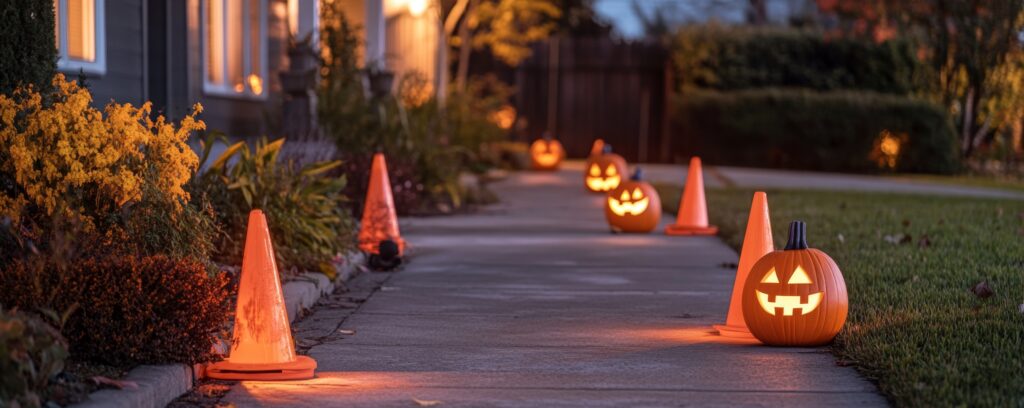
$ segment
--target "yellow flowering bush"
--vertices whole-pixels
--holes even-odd
[[[203,110],[199,103],[176,127],[162,116],[152,119],[150,101],[137,108],[129,104],[110,103],[101,111],[91,107],[92,97],[88,90],[58,74],[53,78],[53,95],[42,95],[30,88],[19,89],[10,96],[0,94],[0,174],[8,178],[6,185],[0,179],[0,218],[7,217],[17,223],[30,209],[48,216],[64,216],[77,218],[89,229],[97,216],[108,214],[143,198],[143,192],[162,195],[153,199],[174,202],[179,210],[190,199],[183,187],[197,169],[198,157],[185,142],[193,132],[205,129],[205,123],[195,117]]]

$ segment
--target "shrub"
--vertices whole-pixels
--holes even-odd
[[[59,74],[53,78],[53,92],[45,95],[30,88],[18,89],[12,96],[0,95],[0,220],[7,219],[18,233],[44,247],[51,243],[52,219],[74,219],[83,232],[118,233],[138,209],[158,210],[171,219],[195,220],[196,211],[185,211],[190,198],[183,187],[196,169],[198,158],[185,142],[192,133],[205,128],[204,123],[195,118],[202,108],[197,104],[192,114],[185,117],[177,127],[160,116],[153,121],[150,102],[136,108],[129,104],[109,103],[102,112],[91,107],[92,97],[89,91]],[[180,252],[191,252],[180,243],[205,240],[204,236],[192,235],[178,242],[151,242],[147,245],[154,250],[171,247]],[[156,236],[174,237],[184,230],[173,230],[184,223],[169,223],[166,230]],[[11,255],[8,250],[0,258]]]
[[[48,390],[51,379],[63,370],[65,360],[68,354],[66,342],[57,330],[38,318],[23,313],[0,310],[0,406],[20,407],[41,407],[48,399]]]
[[[355,65],[359,42],[354,28],[341,11],[339,2],[325,2],[322,11],[323,30],[321,36],[327,50],[323,55],[320,87],[318,91],[318,118],[326,136],[337,144],[350,182],[346,193],[358,203],[362,202],[372,153],[382,152],[387,156],[396,208],[399,213],[436,212],[440,209],[458,207],[464,202],[458,179],[461,171],[485,171],[484,150],[486,144],[504,136],[505,132],[487,120],[489,113],[507,97],[507,88],[491,84],[470,86],[466,92],[453,92],[444,106],[433,96],[435,89],[420,75],[413,73],[399,79],[396,94],[373,94],[364,84],[371,76],[379,74]],[[358,204],[355,208],[357,216],[362,207]]]
[[[280,163],[278,157],[285,140],[281,139],[271,142],[261,138],[253,150],[243,141],[230,146],[210,164],[206,172],[195,180],[190,189],[210,199],[216,210],[218,223],[225,233],[217,244],[217,256],[221,261],[238,265],[241,261],[249,212],[254,209],[261,209],[266,214],[278,262],[284,270],[323,270],[333,257],[354,247],[354,229],[351,215],[344,209],[348,199],[342,192],[346,185],[346,178],[331,173],[342,164],[338,161],[316,162],[300,168],[291,160]],[[204,157],[208,157],[214,141],[210,139],[204,142]]]
[[[25,310],[49,309],[66,311],[75,304],[78,308],[67,319],[64,329],[73,359],[120,366],[136,364],[191,363],[206,361],[212,357],[211,348],[227,317],[227,274],[210,274],[203,263],[186,259],[176,259],[164,256],[139,257],[114,253],[101,257],[83,259],[64,264],[40,257],[18,260],[0,270],[0,304]]]
[[[907,172],[949,173],[957,170],[958,165],[954,134],[950,120],[943,109],[929,103],[901,97],[865,92],[837,92],[821,93],[799,90],[764,89],[728,92],[700,91],[684,93],[673,102],[675,131],[682,139],[675,142],[677,158],[681,158],[679,153],[701,155],[708,163],[815,170],[871,172],[885,169]],[[886,155],[891,155],[892,163],[886,160]]]
[[[467,166],[477,172],[482,172],[499,163],[489,161],[490,145],[504,141],[508,135],[508,131],[499,127],[492,119],[501,109],[510,109],[508,101],[513,92],[511,88],[492,75],[471,79],[464,90],[452,89],[445,102],[444,124],[454,146],[458,146],[465,150]]]
[[[827,38],[821,32],[771,28],[731,28],[711,25],[683,28],[676,34],[673,44],[673,60],[677,69],[677,77],[682,88],[699,88],[721,90],[733,90],[769,87],[796,87],[823,90],[855,89],[898,94],[908,94],[918,89],[924,68],[916,56],[916,49],[910,42],[900,39],[877,43],[857,38]]]
[[[33,0],[6,0],[0,4],[0,43],[0,94],[9,94],[20,85],[33,85],[38,88],[47,88],[56,68],[57,54],[54,29],[55,23],[54,2]]]

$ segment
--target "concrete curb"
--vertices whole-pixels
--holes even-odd
[[[76,408],[124,407],[129,408],[156,408],[163,407],[192,389],[196,381],[201,375],[201,365],[190,367],[184,364],[172,364],[168,365],[145,365],[134,368],[125,376],[124,380],[137,383],[139,388],[118,390],[112,389],[104,389],[91,393],[85,401],[71,406]],[[363,264],[364,256],[361,252],[352,252],[346,258],[345,264],[340,267],[337,277],[333,282],[321,273],[305,273],[298,279],[286,282],[282,285],[282,289],[290,322],[294,322],[301,311],[312,307],[321,297],[334,291],[336,284],[350,281],[358,272],[358,266]]]
[[[138,388],[121,390],[105,389],[91,393],[87,400],[73,406],[79,408],[123,407],[128,408],[156,408],[163,407],[192,388],[195,377],[192,368],[183,364],[174,364],[155,366],[140,366],[130,371],[123,380],[138,383]]]

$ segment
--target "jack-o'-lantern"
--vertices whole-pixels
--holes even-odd
[[[536,170],[556,170],[559,166],[564,158],[565,154],[563,147],[559,141],[551,138],[545,135],[545,138],[539,139],[533,142],[530,148],[530,154],[532,167]]]
[[[844,279],[836,263],[825,253],[817,249],[809,248],[806,241],[806,225],[800,221],[793,221],[790,226],[788,243],[784,249],[767,254],[757,261],[751,269],[743,288],[742,302],[744,319],[751,333],[765,344],[780,346],[816,346],[830,343],[844,325],[848,311],[848,298]]]
[[[653,231],[659,223],[662,212],[660,198],[656,191],[649,183],[642,181],[642,169],[637,169],[632,178],[623,182],[609,192],[606,201],[605,210],[606,218],[613,232],[632,232],[643,233]]]
[[[586,188],[591,191],[596,192],[606,192],[618,187],[628,169],[625,160],[620,156],[611,152],[611,146],[606,144],[602,154],[590,156],[585,163],[584,170],[584,179]]]

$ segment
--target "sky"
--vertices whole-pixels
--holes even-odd
[[[648,16],[660,11],[670,20],[678,23],[695,22],[705,22],[712,19],[722,22],[733,23],[742,22],[745,17],[744,13],[747,0],[635,0]],[[632,6],[633,0],[595,0],[594,6],[598,14],[613,24],[617,32],[625,38],[636,38],[643,35],[643,27]],[[768,0],[768,13],[770,19],[776,19],[788,14],[789,9],[798,7],[806,0]]]

